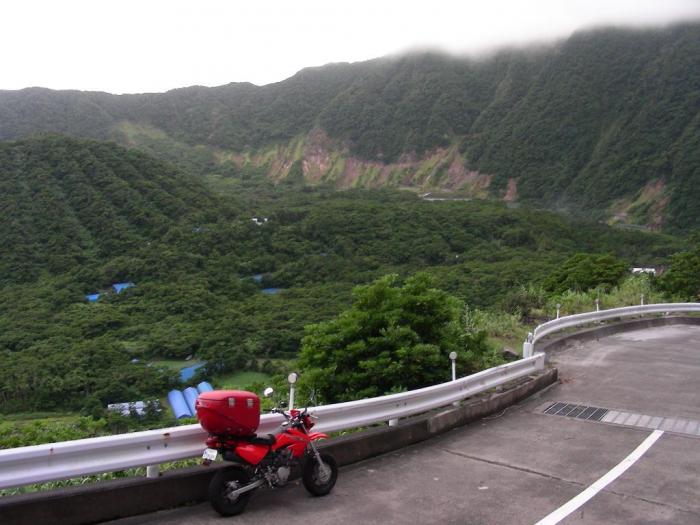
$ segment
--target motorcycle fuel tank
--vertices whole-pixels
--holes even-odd
[[[195,405],[197,416],[202,427],[211,434],[237,436],[248,436],[254,434],[259,425],[260,417],[260,398],[252,392],[235,390],[215,390],[208,392],[203,392],[197,398]]]
[[[252,465],[257,465],[266,456],[270,449],[269,446],[254,444],[239,444],[235,450],[236,454]]]

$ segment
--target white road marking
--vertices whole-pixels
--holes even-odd
[[[554,525],[558,523],[580,507],[592,498],[609,484],[620,476],[640,458],[644,455],[649,448],[665,433],[661,430],[655,430],[630,454],[617,465],[607,473],[582,492],[538,522],[534,525]]]

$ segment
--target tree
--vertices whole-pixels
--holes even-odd
[[[333,402],[380,395],[390,391],[418,388],[447,380],[449,352],[459,350],[461,301],[434,287],[428,274],[420,273],[400,285],[397,275],[388,275],[369,285],[354,288],[352,307],[330,321],[308,326],[302,342],[300,365],[304,371],[303,380],[306,386],[318,390],[324,401]]]
[[[680,299],[685,300],[696,301],[700,299],[700,234],[693,236],[696,241],[690,250],[678,253],[672,256],[670,267],[659,279],[659,286],[663,291]]]
[[[551,273],[544,283],[544,288],[548,291],[555,293],[563,293],[569,290],[582,292],[595,288],[601,288],[607,291],[618,284],[629,268],[626,262],[612,255],[578,253],[572,256],[559,267]]]

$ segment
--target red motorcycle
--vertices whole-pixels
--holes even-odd
[[[223,460],[233,463],[230,467],[219,470],[211,480],[208,491],[209,500],[214,509],[223,516],[239,515],[247,504],[254,490],[265,485],[272,488],[282,486],[288,481],[292,468],[300,464],[304,487],[314,496],[327,495],[335,485],[338,473],[337,463],[332,455],[318,450],[315,441],[329,437],[325,434],[309,431],[314,425],[313,418],[306,409],[285,411],[273,408],[272,412],[282,414],[285,418],[279,433],[260,436],[254,434],[259,425],[260,401],[256,394],[245,391],[228,390],[201,393],[196,401],[196,412],[201,425],[209,434],[203,456],[203,463],[208,465],[221,454]],[[272,394],[272,388],[265,391],[266,396]]]

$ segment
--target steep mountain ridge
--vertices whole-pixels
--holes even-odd
[[[158,94],[118,95],[37,89],[0,92],[0,139],[19,138],[42,130],[115,141],[145,150],[195,171],[237,175],[249,171],[265,173],[276,180],[284,178],[328,183],[340,187],[410,187],[427,191],[444,190],[475,196],[519,201],[598,216],[615,221],[683,231],[700,224],[700,23],[688,23],[661,29],[603,29],[580,32],[557,44],[530,49],[508,49],[478,60],[425,53],[305,69],[285,81],[258,87],[244,82],[212,88],[189,87]]]

